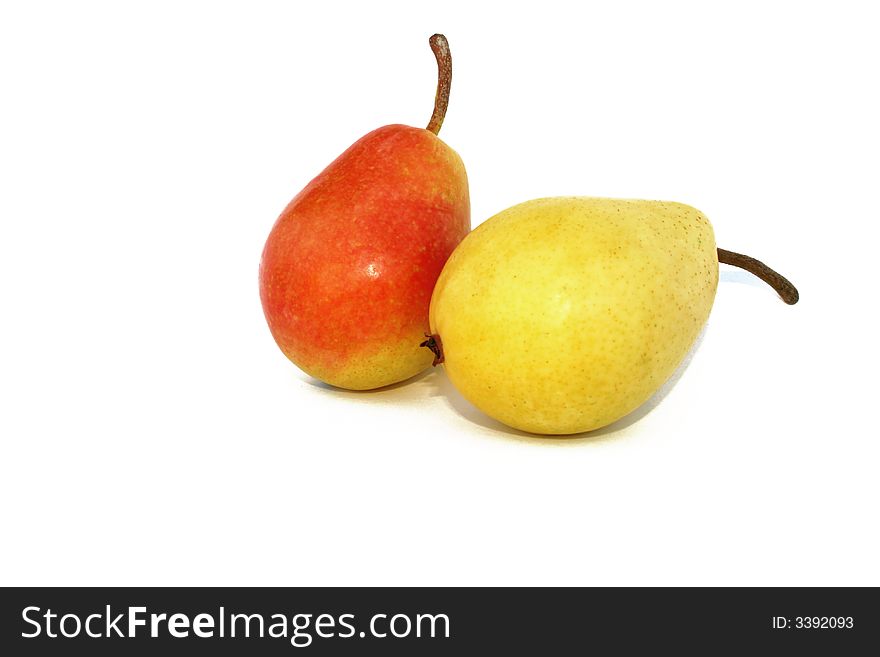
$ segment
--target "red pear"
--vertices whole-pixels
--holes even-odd
[[[286,207],[271,230],[263,251],[259,275],[261,302],[271,333],[284,354],[309,375],[337,387],[360,390],[381,387],[410,378],[432,364],[431,354],[418,346],[429,329],[428,312],[433,287],[449,255],[470,230],[470,212],[467,176],[460,156],[436,136],[445,116],[451,82],[451,57],[445,36],[435,35],[429,40],[439,67],[439,79],[434,111],[427,129],[398,125],[383,126],[358,140],[306,186]]]

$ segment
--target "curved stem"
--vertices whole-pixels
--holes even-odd
[[[438,82],[433,113],[426,129],[434,134],[438,134],[444,120],[447,109],[451,87],[452,67],[452,60],[448,42],[445,36],[441,34],[434,34],[428,41],[435,56],[438,67]]]
[[[718,259],[720,263],[736,266],[750,272],[774,288],[785,303],[792,305],[798,302],[799,294],[794,285],[787,279],[760,261],[749,256],[718,248]]]

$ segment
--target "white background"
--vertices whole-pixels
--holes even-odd
[[[880,145],[876,25],[868,2],[560,3],[533,3],[95,3],[4,3],[0,15],[0,283],[2,287],[0,335],[0,584],[278,585],[580,584],[879,585],[876,271]],[[430,115],[437,72],[426,38],[435,31],[448,35],[455,61],[452,99],[441,137],[461,154],[469,171],[474,225],[512,204],[540,196],[569,194],[668,199],[693,204],[712,218],[720,245],[762,258],[798,284],[803,301],[789,308],[758,280],[723,265],[716,305],[693,358],[656,402],[598,435],[552,440],[510,432],[481,415],[454,393],[441,370],[392,389],[362,394],[328,390],[306,377],[280,354],[265,325],[258,296],[257,267],[264,239],[287,201],[350,143],[381,124],[425,125]]]

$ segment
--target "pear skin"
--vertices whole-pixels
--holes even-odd
[[[428,327],[428,310],[434,285],[447,258],[471,228],[467,176],[460,156],[429,130],[400,125],[382,127],[361,138],[318,175],[281,213],[266,242],[260,264],[260,294],[267,323],[280,350],[307,374],[337,387],[356,390],[376,388],[408,379],[431,365],[430,354],[417,346]]]

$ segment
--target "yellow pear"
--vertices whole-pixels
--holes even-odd
[[[614,422],[644,403],[671,375],[697,337],[710,312],[717,286],[719,258],[752,271],[774,286],[788,303],[795,303],[798,293],[790,283],[755,259],[717,249],[711,224],[701,212],[687,205],[669,202],[577,197],[536,199],[510,208],[484,222],[461,242],[445,265],[435,287],[430,306],[431,337],[423,344],[435,352],[435,362],[443,362],[450,380],[466,399],[490,416],[514,428],[541,434],[570,434],[593,430]]]

